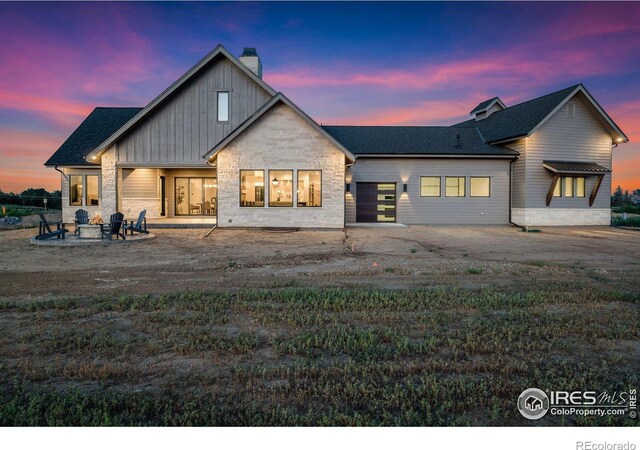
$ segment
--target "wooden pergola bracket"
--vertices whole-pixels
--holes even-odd
[[[589,207],[592,207],[595,201],[598,192],[603,180],[604,176],[605,175],[598,175],[594,186],[589,199]]]
[[[553,194],[557,185],[559,181],[560,177],[558,174],[554,174],[551,183],[551,185],[546,198],[546,206],[549,206],[553,198]],[[592,195],[595,197],[593,193]]]

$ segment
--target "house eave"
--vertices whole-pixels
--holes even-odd
[[[395,153],[390,153],[386,154],[357,154],[355,158],[433,158],[448,159],[452,158],[463,159],[517,159],[520,154],[506,155],[501,155],[497,154],[493,155],[463,154],[417,154]]]

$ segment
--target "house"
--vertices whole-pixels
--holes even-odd
[[[255,49],[246,48],[238,59],[220,45],[143,108],[95,108],[45,164],[60,171],[63,197],[63,220],[70,222],[79,207],[106,216],[118,210],[131,217],[144,208],[151,219],[207,219],[221,227],[283,227],[342,228],[347,224],[361,222],[393,222],[417,224],[609,225],[612,148],[629,140],[582,84],[509,107],[497,97],[484,101],[471,110],[471,119],[451,126],[321,126],[283,94],[275,90],[262,80],[263,66]]]

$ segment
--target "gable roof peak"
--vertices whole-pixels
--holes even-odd
[[[215,48],[154,99],[137,114],[92,151],[87,157],[91,159],[100,155],[136,124],[163,103],[166,99],[218,56],[222,55],[225,57],[268,93],[273,96],[277,92],[237,58],[228,51],[222,44],[218,44]]]

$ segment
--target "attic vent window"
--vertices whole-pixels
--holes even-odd
[[[575,117],[575,104],[573,103],[568,103],[567,106],[567,113],[568,117]]]
[[[229,122],[229,92],[221,91],[217,93],[217,122]]]

